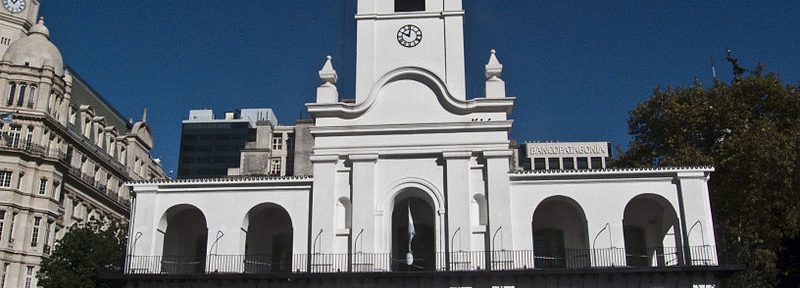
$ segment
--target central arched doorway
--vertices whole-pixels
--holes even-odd
[[[208,230],[205,217],[199,209],[190,205],[178,205],[167,210],[162,221],[162,225],[166,226],[164,232],[164,240],[161,263],[161,272],[171,274],[185,274],[202,273],[205,271]]]
[[[391,254],[392,264],[392,271],[436,271],[436,220],[433,202],[425,192],[416,188],[406,188],[395,197],[392,216],[392,250]],[[412,222],[414,235],[409,244],[410,229]]]
[[[243,228],[246,232],[244,269],[246,273],[290,272],[292,268],[293,248],[293,228],[290,216],[284,208],[278,205],[270,203],[266,203],[255,206],[248,213]]]
[[[674,208],[667,199],[655,194],[644,194],[633,198],[625,207],[623,222],[624,228],[624,239],[626,255],[627,266],[673,266],[682,263],[680,233],[678,218]]]

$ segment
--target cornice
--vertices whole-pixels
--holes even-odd
[[[512,128],[513,120],[505,120],[501,121],[487,121],[440,123],[423,123],[401,124],[363,125],[323,126],[314,126],[310,127],[311,134],[317,136],[333,136],[356,135],[404,134],[431,133],[473,132],[482,131],[510,131]]]

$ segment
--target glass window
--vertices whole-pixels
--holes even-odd
[[[34,106],[34,102],[37,95],[37,93],[36,86],[30,86],[30,90],[29,99],[27,104],[28,108],[31,108],[31,110]]]
[[[13,233],[15,221],[18,214],[19,213],[13,213],[12,216],[10,223],[9,232],[9,247],[12,247],[14,242]]]
[[[588,158],[584,157],[580,157],[578,158],[577,159],[577,163],[578,169],[588,169]]]
[[[591,160],[591,165],[592,169],[601,169],[605,168],[603,165],[602,158],[600,157],[592,157]]]
[[[281,173],[281,160],[279,159],[272,159],[271,161],[270,170],[270,174],[273,175],[280,175]]]
[[[1,271],[2,273],[2,275],[0,275],[0,288],[4,288],[5,287],[5,283],[7,272],[8,274],[8,269],[10,265],[9,263],[4,263],[3,270]]]
[[[17,125],[12,125],[10,134],[11,140],[11,144],[13,148],[17,148],[19,147],[19,143],[21,136],[21,126]]]
[[[35,216],[33,225],[31,243],[31,247],[35,248],[38,245],[39,231],[41,223],[41,217],[36,217]]]
[[[3,210],[0,210],[0,239],[2,239],[2,235],[4,224],[5,212],[7,211]]]
[[[283,143],[282,136],[279,134],[277,134],[273,136],[272,147],[273,150],[282,150],[283,148]]]
[[[33,273],[34,267],[32,266],[27,266],[26,276],[25,283],[25,288],[30,288],[32,287]]]
[[[18,97],[17,106],[24,106],[22,105],[26,103],[24,101],[25,99],[25,92],[27,88],[27,85],[25,84],[21,84],[19,87],[19,93]]]
[[[39,195],[45,195],[46,193],[47,179],[45,178],[41,178],[40,180],[40,184],[38,192]]]
[[[421,11],[425,11],[425,0],[395,0],[395,12],[402,12]]]
[[[545,158],[534,158],[533,169],[536,170],[542,170],[546,169],[545,160]]]
[[[563,169],[575,169],[575,167],[574,158],[563,158]]]
[[[561,170],[559,158],[548,158],[548,162],[549,170]]]
[[[12,106],[16,90],[16,83],[10,83],[9,86],[9,92],[7,100],[7,106]]]
[[[5,187],[11,187],[11,182],[12,172],[10,171],[0,171],[0,186]]]

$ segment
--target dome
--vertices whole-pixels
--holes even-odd
[[[58,49],[49,39],[49,31],[45,25],[42,16],[37,23],[30,28],[27,36],[13,42],[7,49],[3,57],[3,61],[11,62],[12,65],[27,66],[38,68],[42,68],[46,66],[52,67],[58,76],[62,76],[64,72],[62,55]]]

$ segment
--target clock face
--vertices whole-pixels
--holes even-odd
[[[5,9],[12,13],[17,13],[21,12],[25,9],[26,5],[26,4],[25,0],[2,0],[2,3]]]
[[[410,48],[417,46],[421,42],[422,38],[422,33],[420,28],[414,25],[409,24],[400,28],[397,34],[397,39],[400,44],[405,47]]]

